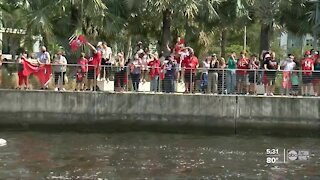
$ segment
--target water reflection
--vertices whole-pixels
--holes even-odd
[[[0,177],[4,179],[100,179],[108,178],[131,179],[157,178],[162,179],[184,179],[188,178],[205,179],[232,179],[236,178],[251,179],[285,179],[320,178],[320,141],[316,138],[291,138],[257,137],[217,136],[203,136],[168,134],[136,133],[102,134],[87,134],[65,133],[50,134],[30,132],[2,132],[0,137],[7,139],[8,145],[0,148]],[[265,152],[266,148],[307,149],[311,151],[311,157],[309,161],[285,164],[267,165]]]

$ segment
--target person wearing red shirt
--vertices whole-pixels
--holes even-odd
[[[237,84],[238,94],[246,93],[244,92],[247,91],[247,86],[248,78],[247,71],[249,68],[249,61],[246,57],[244,52],[241,52],[240,54],[240,58],[237,64]]]
[[[92,52],[93,55],[90,59],[88,65],[89,63],[88,72],[88,89],[86,90],[92,91],[90,90],[95,90],[97,85],[97,78],[100,73],[100,66],[102,58],[102,54],[100,50],[102,45],[102,44],[99,43],[97,47],[97,49],[91,44],[88,41],[87,44],[88,46]]]
[[[27,51],[24,51],[21,57],[17,59],[18,67],[18,85],[19,85],[17,89],[22,89],[22,86],[26,86],[23,88],[27,89],[30,87],[28,87],[29,85],[29,79],[27,75],[26,77],[23,73],[23,63],[24,65],[25,61],[28,61],[27,56],[28,56]]]
[[[196,74],[196,69],[198,68],[199,64],[198,58],[194,55],[194,51],[192,48],[188,48],[189,52],[189,56],[186,56],[183,62],[184,71],[185,87],[185,92],[187,93],[191,92],[192,94],[194,91],[194,85]]]
[[[77,62],[78,66],[77,75],[76,74],[77,78],[77,88],[74,90],[76,91],[80,90],[81,92],[84,88],[84,85],[85,79],[87,75],[88,69],[88,61],[85,56],[85,53],[81,53],[80,57]]]
[[[302,61],[301,65],[303,72],[302,76],[303,86],[303,95],[305,95],[309,96],[310,94],[311,89],[312,85],[312,73],[314,70],[314,61],[311,55],[310,51],[306,51],[305,56],[306,58],[303,60]]]
[[[151,84],[150,89],[151,92],[158,92],[159,90],[159,83],[160,67],[160,61],[157,54],[154,55],[150,54],[152,56],[152,60],[148,63],[148,66],[150,70],[149,74],[150,73]]]

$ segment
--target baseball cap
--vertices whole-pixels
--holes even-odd
[[[98,47],[102,45],[102,42],[98,42],[97,47]]]

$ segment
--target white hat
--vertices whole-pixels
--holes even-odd
[[[102,42],[98,42],[97,47],[98,47],[102,45]]]
[[[137,54],[141,54],[145,52],[143,51],[145,50],[141,49],[137,52]]]
[[[266,54],[265,57],[266,58],[270,58],[271,57],[270,54]]]

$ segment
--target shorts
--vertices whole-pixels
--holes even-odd
[[[308,84],[312,83],[312,78],[313,80],[312,75],[303,74],[302,76],[302,80],[303,84]]]
[[[291,90],[296,92],[299,91],[299,85],[292,85],[292,89]]]
[[[252,83],[257,83],[258,76],[256,75],[258,75],[257,72],[249,72],[249,83],[254,84]]]
[[[264,85],[273,85],[275,84],[276,74],[275,72],[265,72],[264,74],[263,81]]]
[[[95,79],[96,75],[95,77],[95,70],[94,69],[90,69],[89,71],[88,69],[88,79],[91,80]]]
[[[248,78],[247,74],[243,75],[241,74],[237,74],[236,78],[238,83],[247,83],[247,76]]]
[[[314,83],[318,83],[320,79],[320,73],[319,72],[315,72],[312,74],[312,78]]]
[[[184,80],[185,82],[190,83],[190,81],[191,79],[193,83],[194,81],[195,83],[196,75],[195,73],[185,72],[184,76]],[[192,75],[192,80],[191,77],[191,73]]]

